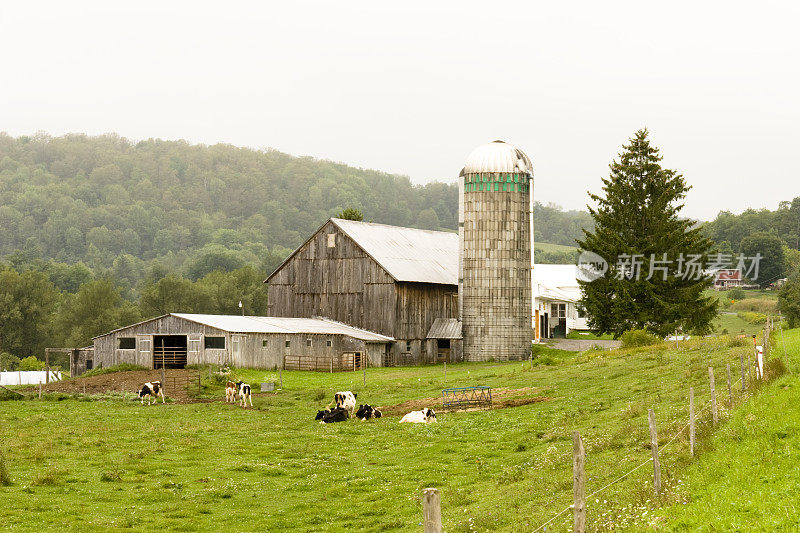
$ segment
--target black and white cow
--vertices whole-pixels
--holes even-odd
[[[356,411],[355,416],[363,421],[372,418],[380,418],[382,415],[381,411],[367,404],[365,405],[359,405],[359,409]]]
[[[251,393],[251,389],[250,385],[240,381],[236,383],[237,393],[240,399],[242,407],[246,407],[248,399],[249,400],[250,406],[253,407]]]
[[[349,414],[348,410],[342,407],[338,407],[331,410],[319,410],[314,420],[319,420],[323,424],[346,421],[349,417]]]
[[[142,404],[143,405],[146,396],[148,400],[148,405],[151,405],[151,398],[153,403],[157,403],[157,397],[160,395],[162,399],[162,403],[165,403],[163,389],[160,381],[154,381],[152,382],[148,382],[144,384],[138,394]]]
[[[400,423],[432,423],[437,421],[435,412],[429,408],[425,408],[418,411],[414,411],[405,415],[400,421]]]
[[[344,408],[348,410],[351,417],[353,415],[356,407],[356,403],[357,393],[353,393],[350,391],[341,391],[334,394],[334,402],[337,408]]]

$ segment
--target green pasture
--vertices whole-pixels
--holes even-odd
[[[578,249],[576,246],[572,246],[540,242],[534,242],[534,248],[539,249],[545,252],[551,253],[552,252],[572,252]]]
[[[725,398],[725,364],[730,362],[737,380],[740,356],[752,349],[722,337],[671,345],[577,354],[548,350],[531,362],[448,365],[446,379],[443,366],[368,369],[366,387],[360,373],[283,372],[284,389],[254,397],[255,408],[246,410],[220,402],[143,406],[115,395],[0,402],[0,447],[11,485],[0,487],[0,527],[16,531],[133,531],[154,530],[215,531],[232,528],[238,531],[421,531],[421,489],[434,486],[441,490],[443,524],[447,531],[532,531],[572,503],[572,432],[582,433],[587,453],[587,493],[593,492],[646,461],[650,457],[647,408],[654,408],[662,447],[686,424],[689,386],[694,386],[700,418],[698,429],[701,442],[710,438],[708,366],[714,366],[720,398]],[[540,402],[505,409],[439,414],[437,425],[399,425],[397,415],[373,421],[321,425],[313,420],[316,410],[328,403],[336,389],[357,391],[359,402],[385,407],[425,397],[436,410],[442,388],[471,385],[518,389],[515,398],[545,398]],[[687,497],[683,480],[690,461],[685,431],[662,451],[663,494],[656,498],[653,494],[649,464],[589,499],[588,511],[593,530],[638,530],[651,523],[655,507],[681,502]],[[236,371],[234,376],[251,382],[278,381],[277,371]],[[571,518],[569,510],[547,525],[547,531],[569,531]],[[205,379],[200,398],[223,398],[222,386]],[[723,421],[729,417],[727,398],[721,404]],[[734,386],[734,405],[743,399],[739,388]]]

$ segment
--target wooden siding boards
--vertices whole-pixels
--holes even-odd
[[[457,285],[395,281],[382,266],[371,257],[352,239],[329,220],[268,279],[268,315],[280,317],[310,317],[321,316],[398,339],[392,349],[392,360],[399,364],[407,362],[420,363],[425,349],[423,341],[436,318],[458,318]],[[370,357],[371,361],[385,360],[385,354],[375,351]],[[405,345],[406,340],[412,341],[412,350],[408,352]],[[330,239],[335,240],[335,246],[329,246]]]

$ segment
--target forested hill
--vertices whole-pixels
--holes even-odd
[[[327,219],[347,207],[362,210],[365,220],[403,226],[455,231],[457,224],[457,185],[440,183],[416,186],[406,177],[305,157],[295,157],[273,150],[256,150],[225,145],[194,145],[181,141],[146,140],[136,143],[115,135],[91,137],[84,135],[17,137],[0,133],[0,258],[16,263],[38,259],[69,264],[82,262],[96,274],[111,274],[135,284],[155,260],[165,269],[179,271],[196,279],[215,267],[230,269],[249,264],[267,272]],[[586,212],[564,212],[555,206],[536,206],[536,241],[573,245],[581,226],[591,222]]]

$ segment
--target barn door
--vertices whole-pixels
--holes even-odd
[[[232,335],[231,340],[232,350],[231,348],[232,356],[232,364],[240,366],[241,362],[240,360],[241,354],[241,350],[242,336],[238,335]]]
[[[189,334],[187,340],[188,345],[187,354],[187,364],[199,364],[201,361],[200,355],[202,335],[200,334]]]
[[[138,359],[135,363],[140,364],[141,366],[152,367],[151,339],[151,336],[147,335],[137,335]]]

